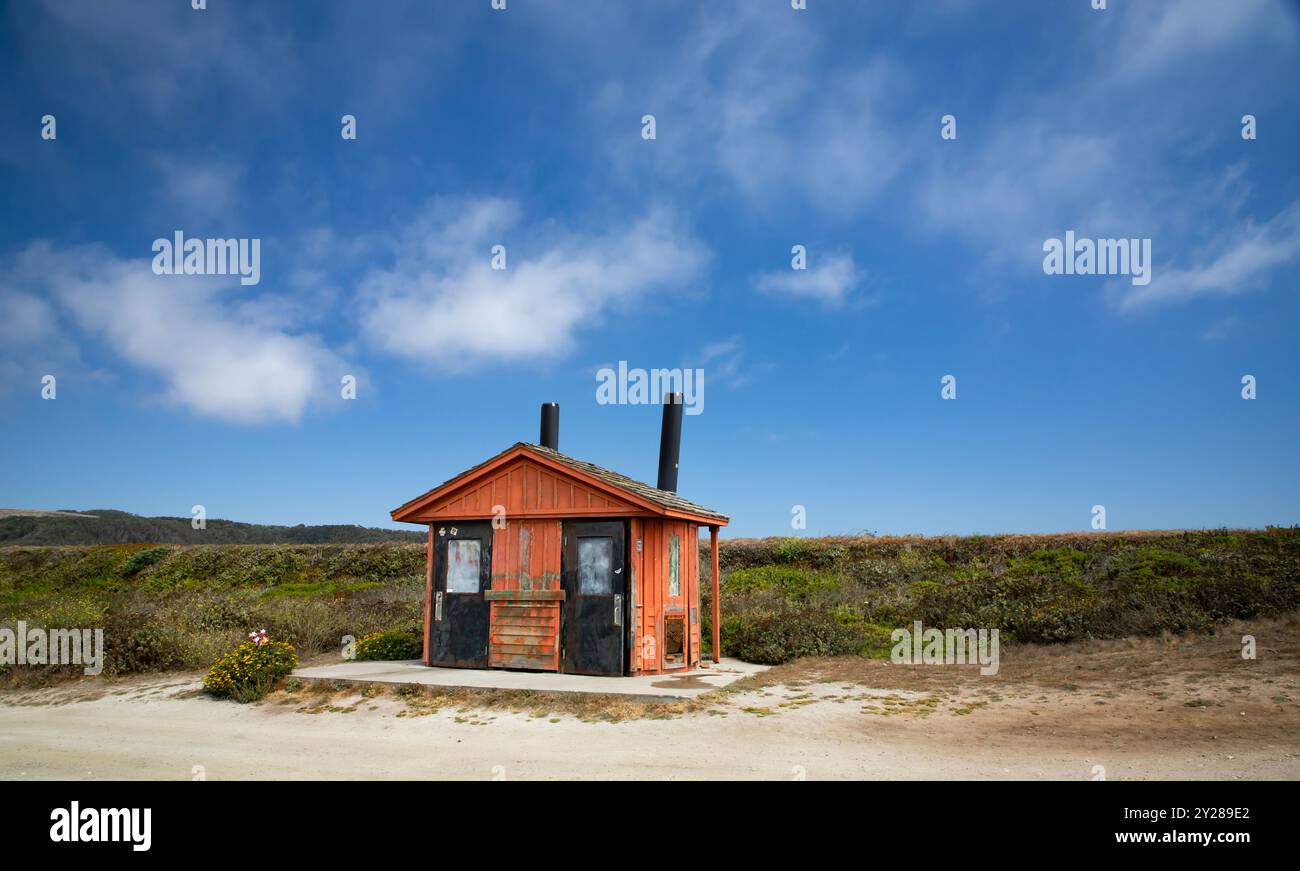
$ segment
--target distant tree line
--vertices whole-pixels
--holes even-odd
[[[96,515],[92,517],[63,515],[0,517],[0,546],[20,545],[41,546],[157,543],[164,544],[358,544],[400,541],[424,541],[424,533],[417,530],[397,530],[349,525],[305,525],[287,526],[254,524],[215,519],[206,520],[206,529],[194,530],[189,517],[146,517],[115,510],[90,510],[82,513]]]

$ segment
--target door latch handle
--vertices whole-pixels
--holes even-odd
[[[617,593],[614,597],[614,625],[618,626],[622,626],[622,610],[623,596]]]
[[[436,593],[435,598],[435,621],[442,621],[443,605],[443,597],[444,595],[441,591]]]

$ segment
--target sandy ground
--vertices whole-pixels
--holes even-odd
[[[89,680],[40,690],[6,690],[0,693],[0,778],[117,779],[373,778],[854,779],[912,778],[1121,779],[1300,779],[1300,620],[1233,627],[1212,637],[1094,642],[1051,647],[1004,647],[1000,674],[988,679],[969,667],[898,666],[853,658],[802,661],[747,680],[740,688],[679,707],[576,706],[561,699],[484,706],[461,699],[409,699],[392,692],[369,698],[351,687],[322,693],[303,687],[248,706],[208,699],[199,692],[198,675],[173,675],[112,682]],[[1258,659],[1242,660],[1240,638],[1248,630],[1258,638]]]

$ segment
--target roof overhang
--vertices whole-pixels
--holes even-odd
[[[422,516],[431,506],[461,490],[466,489],[523,458],[559,476],[572,480],[625,504],[624,508],[600,509],[598,513],[590,509],[544,509],[515,512],[515,516],[543,517],[612,516],[662,517],[693,522],[707,526],[722,526],[728,524],[728,518],[663,506],[634,492],[552,458],[524,443],[519,443],[477,466],[473,467],[393,510],[390,515],[394,521],[424,524],[431,522],[433,518]],[[494,516],[493,511],[470,511],[457,514],[457,518],[465,520],[486,519]]]

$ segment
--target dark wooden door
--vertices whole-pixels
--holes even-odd
[[[435,554],[432,615],[430,634],[430,664],[440,666],[482,668],[487,666],[490,606],[483,594],[490,587],[492,530],[488,522],[435,525]]]
[[[563,524],[562,585],[565,592],[561,625],[561,672],[595,675],[623,675],[624,669],[625,637],[628,605],[624,523],[620,522],[571,522]]]

